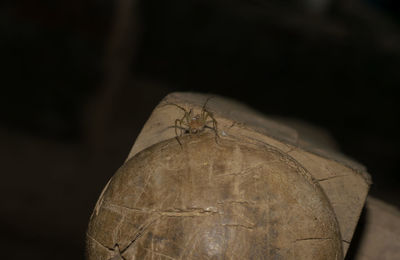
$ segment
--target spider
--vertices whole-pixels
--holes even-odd
[[[182,110],[183,110],[184,114],[181,119],[176,119],[174,127],[175,129],[176,138],[179,144],[182,145],[179,139],[183,134],[187,134],[191,135],[194,134],[198,134],[202,132],[207,128],[211,129],[215,132],[216,142],[218,137],[219,139],[217,124],[217,122],[214,117],[212,112],[208,111],[206,107],[207,102],[213,97],[209,97],[205,102],[200,113],[195,115],[192,108],[188,111],[184,108],[176,104],[172,103],[167,104],[174,105]],[[178,135],[178,128],[181,131]],[[212,123],[212,127],[207,124]]]

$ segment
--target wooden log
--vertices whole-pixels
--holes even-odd
[[[386,259],[384,260],[396,259],[400,259],[400,213],[399,209],[378,199],[370,197],[367,200],[365,212],[365,220],[358,247],[354,257],[355,260]]]
[[[125,163],[111,179],[103,191],[91,217],[87,234],[87,259],[294,259],[342,259],[349,245],[369,188],[369,176],[362,166],[309,138],[302,138],[295,129],[276,122],[236,102],[220,97],[214,97],[203,107],[209,96],[191,93],[174,93],[167,96],[155,109],[139,135]],[[209,115],[204,130],[195,115]],[[188,130],[199,130],[188,134]]]

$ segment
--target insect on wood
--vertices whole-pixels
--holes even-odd
[[[206,106],[208,102],[212,97],[209,97],[205,102],[199,114],[194,114],[193,107],[189,111],[182,106],[172,103],[166,103],[169,105],[173,105],[181,109],[184,113],[182,118],[175,120],[174,126],[175,130],[176,138],[179,144],[182,145],[179,139],[182,135],[187,134],[191,135],[196,134],[203,132],[206,128],[210,129],[214,131],[217,143],[217,137],[219,139],[217,122],[214,117],[213,113],[207,110]]]

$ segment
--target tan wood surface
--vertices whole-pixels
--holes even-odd
[[[354,260],[371,260],[376,259],[389,260],[400,259],[400,210],[378,199],[369,196],[366,206],[364,229],[362,231],[360,240]]]
[[[174,121],[183,117],[184,112],[172,103],[199,114],[209,95],[186,93],[174,93],[169,95],[156,107],[137,139],[124,165],[110,181],[100,197],[92,216],[88,232],[88,259],[108,259],[122,256],[126,259],[139,259],[133,257],[139,255],[144,259],[194,259],[266,259],[341,259],[347,250],[367,195],[370,182],[369,176],[363,167],[310,136],[300,135],[301,131],[272,120],[236,102],[220,97],[213,97],[207,104],[206,110],[212,113],[218,124],[218,129],[205,129],[201,134],[185,135],[179,138],[181,145],[176,141]],[[219,138],[215,137],[214,130],[218,132]]]

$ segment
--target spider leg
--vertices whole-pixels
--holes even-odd
[[[186,128],[181,125],[185,125],[189,127],[189,133],[190,131],[190,118],[189,118],[192,112],[192,109],[188,112],[185,108],[177,104],[168,102],[165,102],[165,105],[171,105],[175,106],[180,109],[184,112],[184,114],[181,119],[177,119],[176,118],[174,127],[175,129],[176,138],[179,144],[181,145],[181,143],[179,139],[179,136],[182,136],[187,130],[188,132],[187,128]],[[180,132],[179,135],[177,130],[179,127]],[[185,123],[185,119],[186,121],[188,123]]]
[[[182,136],[183,134],[183,130],[185,130],[185,129],[182,125],[182,119],[176,119],[175,122],[175,132],[176,136]],[[179,129],[180,130],[179,135],[177,129]]]
[[[218,132],[218,128],[217,121],[212,117],[211,116],[213,124],[213,128],[215,132],[217,138],[218,137],[219,138]]]
[[[193,111],[193,109],[189,109],[191,110],[189,112],[185,114],[184,118],[186,119],[186,124],[184,124],[188,127],[187,130],[190,136],[192,131],[191,126],[191,119]]]
[[[182,120],[178,119],[176,119],[175,122],[175,131],[176,137],[175,137],[177,140],[180,146],[182,146],[181,141],[180,143],[179,137],[180,136],[182,135],[182,130],[181,126]],[[181,131],[179,136],[178,136],[178,132],[177,130],[179,127],[180,131]],[[180,125],[180,126],[178,126],[178,122]]]
[[[182,127],[178,125],[177,124],[176,128],[183,130],[184,131],[187,129],[184,127]],[[174,125],[166,127],[166,129],[173,128],[175,128],[175,126],[176,125]]]
[[[216,139],[221,137],[218,134],[218,127],[217,122],[212,113],[207,111],[206,110],[206,115],[204,119],[205,123],[205,127],[209,128],[211,128],[215,133],[215,139],[218,144],[218,139]],[[214,127],[208,127],[207,124],[208,123],[209,123],[212,122],[213,126]],[[208,122],[207,122],[208,117],[209,117],[212,119]]]
[[[201,118],[205,118],[204,119],[205,122],[207,117],[206,114],[207,113],[209,113],[206,108],[206,106],[209,100],[213,98],[214,97],[208,97],[203,105],[201,112]]]
[[[202,109],[205,111],[206,111],[206,106],[209,100],[213,98],[214,97],[208,97],[205,102]]]
[[[185,114],[186,122],[188,125],[190,124],[192,115],[193,113],[193,109],[190,109],[188,113]]]
[[[186,124],[182,119],[180,122],[181,136],[186,133],[187,133],[189,126],[190,125]]]
[[[213,127],[215,134],[215,140],[218,145],[218,138],[220,138],[219,134],[218,136],[218,131],[217,122],[214,118],[212,121],[213,121]]]
[[[181,130],[185,130],[186,128],[181,126],[183,125],[181,124],[186,125],[185,120],[186,116],[187,118],[188,113],[186,111],[180,120],[179,120],[181,132],[180,133],[181,137],[182,136],[184,132]]]
[[[166,104],[164,105],[171,105],[175,106],[179,108],[185,112],[185,114],[189,112],[184,108],[181,106],[174,103],[165,102]]]

